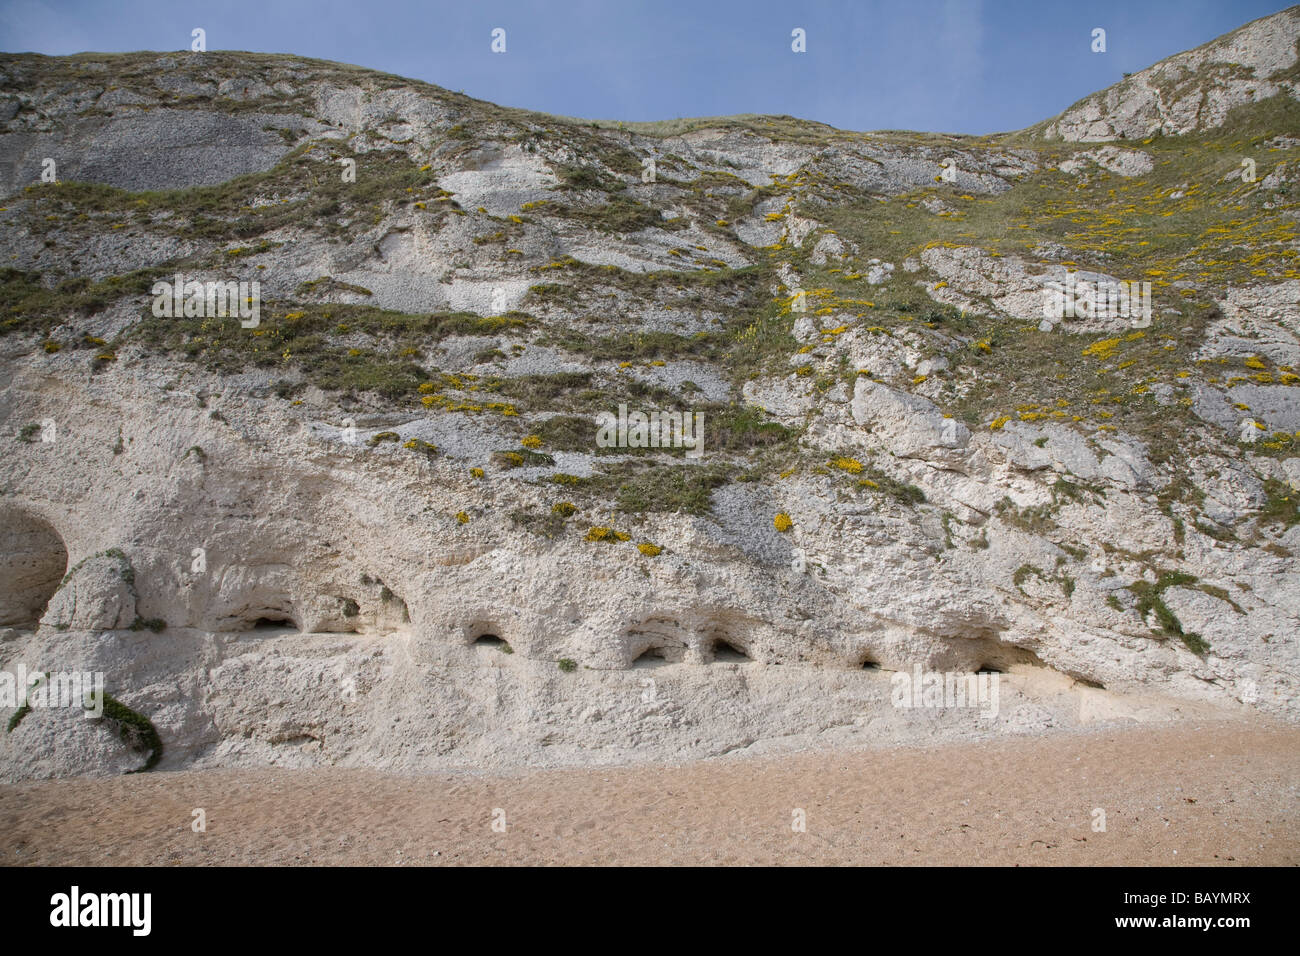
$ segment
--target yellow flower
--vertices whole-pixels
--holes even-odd
[[[456,514],[457,521],[461,524],[465,524],[469,523],[470,519],[467,513],[463,511],[461,511]]]
[[[1082,355],[1087,356],[1093,356],[1101,360],[1105,360],[1113,357],[1121,342],[1120,338],[1112,338],[1100,340],[1088,346],[1082,350]]]
[[[644,555],[649,557],[653,557],[658,555],[662,552],[662,548],[650,542],[642,542],[637,545],[638,550]]]
[[[1001,430],[1012,418],[1008,415],[1004,415],[996,418],[990,423],[990,430],[994,431]]]
[[[470,469],[471,475],[475,478],[479,479],[483,478],[485,473],[483,468],[479,467],[474,467]]]
[[[780,532],[784,533],[789,531],[793,526],[793,522],[788,514],[782,512],[774,516],[774,527]]]

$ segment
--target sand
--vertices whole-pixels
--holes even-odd
[[[1300,728],[1232,722],[1184,723],[999,740],[920,749],[863,750],[764,758],[726,758],[687,765],[538,771],[508,776],[401,776],[357,769],[188,771],[0,786],[0,865],[723,864],[1275,865],[1300,863],[1300,829],[1296,817],[1300,769]],[[206,833],[192,830],[193,809],[205,810]],[[1095,809],[1105,810],[1105,833],[1094,830]],[[493,829],[494,810],[504,811],[504,833]],[[797,833],[795,809],[804,811],[807,829]]]

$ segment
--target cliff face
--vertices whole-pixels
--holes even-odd
[[[1196,49],[1172,56],[1080,101],[1043,127],[1044,137],[1076,142],[1094,142],[1213,131],[1223,126],[1235,108],[1258,104],[1280,97],[1293,100],[1300,94],[1300,49],[1296,48],[1300,27],[1300,6],[1294,6],[1277,14],[1256,20]]]
[[[155,725],[165,766],[335,763],[416,769],[619,761],[1028,731],[1246,707],[1296,717],[1300,445],[1296,167],[1295,8],[1139,74],[1052,122],[1049,136],[1127,140],[1089,148],[1034,138],[850,133],[778,116],[647,124],[593,124],[510,110],[392,76],[285,56],[213,53],[0,57],[0,250],[6,263],[0,353],[2,668],[103,671],[108,693]],[[149,746],[67,711],[32,708],[0,740],[5,778],[125,770],[145,763]],[[1003,670],[999,715],[895,707],[893,672]],[[1175,63],[1231,97],[1156,137],[1136,86]],[[244,316],[161,308],[175,281],[243,283]],[[637,447],[637,414],[700,415],[703,447]],[[1246,97],[1221,75],[1222,53],[1255,71]],[[621,410],[634,426],[614,448],[598,440],[600,424]],[[1131,282],[1122,311],[1088,294]]]

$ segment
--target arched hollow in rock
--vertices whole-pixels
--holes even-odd
[[[742,663],[751,660],[747,652],[729,638],[718,636],[713,639],[711,660],[721,663]]]
[[[946,639],[942,648],[933,653],[927,663],[928,668],[939,671],[1005,673],[1017,666],[1046,667],[1044,663],[1032,650],[1001,640],[997,631],[985,630],[972,635]]]
[[[625,666],[653,666],[656,660],[669,663],[680,663],[686,658],[690,633],[679,621],[665,616],[647,618],[628,627],[621,636]]]
[[[68,554],[62,538],[45,519],[17,509],[4,509],[0,514],[0,626],[36,627],[50,600],[58,589],[68,566]]]
[[[663,646],[649,645],[634,658],[631,666],[637,668],[658,666],[669,662],[666,650]]]
[[[244,624],[243,630],[252,631],[275,631],[287,629],[297,630],[301,628],[290,611],[278,609],[260,609],[247,612],[240,617]]]

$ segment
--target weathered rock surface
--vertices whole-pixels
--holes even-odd
[[[1254,231],[1160,236],[1185,264],[1113,277],[1156,279],[1160,308],[1150,328],[1111,315],[1041,323],[1048,283],[1111,281],[1113,253],[1079,227],[1114,188],[1151,203],[1176,200],[1136,192],[1177,158],[1159,145],[1075,148],[1010,139],[847,133],[778,116],[614,129],[506,109],[398,78],[285,56],[2,57],[0,65],[0,245],[7,298],[0,357],[0,668],[102,671],[108,692],[153,723],[165,744],[161,767],[332,764],[417,770],[601,764],[1074,729],[1099,720],[1166,720],[1238,708],[1300,718],[1300,515],[1299,282],[1294,275],[1294,216],[1281,173],[1256,195],[1220,179],[1200,216],[1240,204]],[[1048,132],[1075,142],[1211,129],[1232,105],[1293,94],[1294,9],[1132,78],[1058,118]],[[105,724],[34,707],[0,743],[3,779],[136,770],[145,758]],[[182,271],[194,279],[257,278],[264,312],[256,328],[223,317],[159,318],[150,312],[152,282]],[[699,459],[677,448],[596,447],[594,414],[620,406],[702,414],[708,439]],[[1002,671],[1001,714],[894,706],[893,680],[919,666],[930,671]],[[1187,68],[1219,85],[1195,105],[1159,85]],[[1050,221],[1032,220],[1027,194],[1071,205]],[[214,187],[161,197],[74,181],[127,188]],[[38,183],[45,155],[57,159],[59,183]],[[1249,253],[1252,271],[1220,278]]]
[[[1233,107],[1279,96],[1300,97],[1294,68],[1298,57],[1295,40],[1300,31],[1300,9],[1292,7],[1271,16],[1256,20],[1203,46],[1169,58],[1077,103],[1044,127],[1044,136],[1072,141],[1100,141],[1144,138],[1154,134],[1177,135],[1214,129],[1222,124]]]

